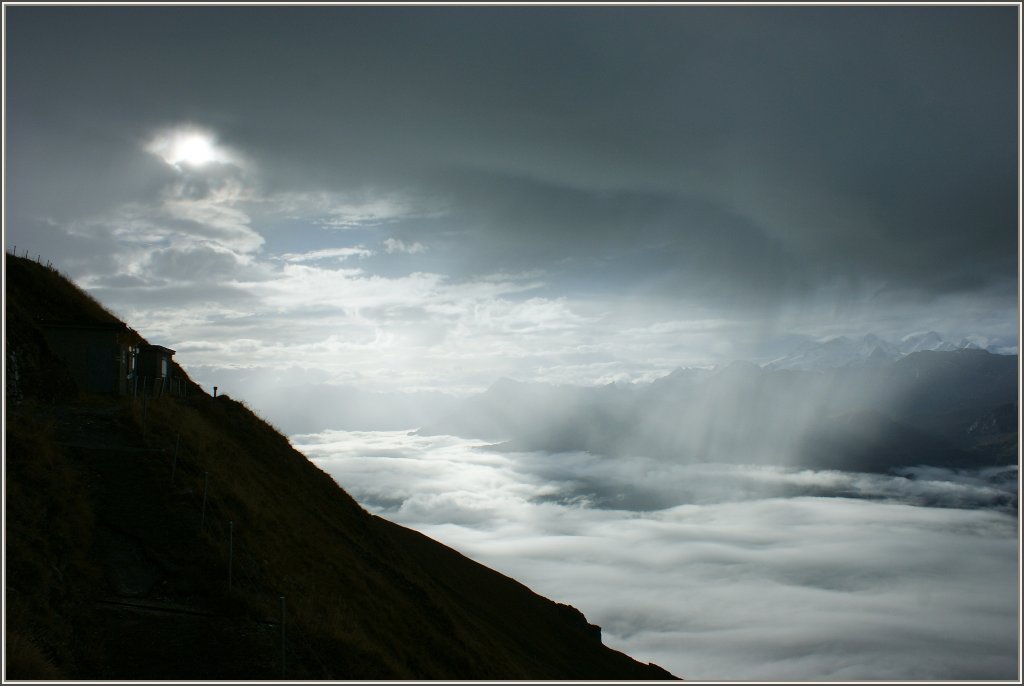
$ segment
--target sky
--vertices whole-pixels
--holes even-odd
[[[1018,7],[454,6],[43,7],[5,5],[5,246],[53,263],[150,339],[169,348],[197,381],[258,404],[272,402],[282,387],[322,389],[289,403],[295,414],[353,392],[469,395],[502,378],[583,385],[651,380],[681,366],[770,359],[809,339],[871,332],[890,339],[933,329],[952,342],[967,337],[1010,349],[1018,346]]]

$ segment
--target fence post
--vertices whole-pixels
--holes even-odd
[[[281,621],[281,676],[284,677],[286,673],[286,645],[285,622],[285,595],[280,595]]]
[[[207,498],[209,476],[209,472],[204,472],[204,486],[202,507],[201,522],[201,530],[205,525],[205,517]]]
[[[233,521],[229,521],[229,542],[228,587],[229,595],[232,590],[233,562]]]
[[[172,463],[171,482],[172,486],[174,484],[176,469],[176,465],[178,457],[180,445],[180,432],[178,432],[176,436],[176,443]]]

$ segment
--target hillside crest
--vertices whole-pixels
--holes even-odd
[[[321,679],[656,680],[676,678],[656,665],[643,664],[601,644],[600,631],[575,608],[555,602],[425,536],[372,515],[247,406],[226,395],[211,397],[172,360],[166,371],[179,385],[124,386],[124,393],[90,393],[45,328],[52,321],[118,326],[117,318],[50,267],[6,255],[7,543],[8,678],[98,679]],[[151,344],[126,326],[136,347]]]

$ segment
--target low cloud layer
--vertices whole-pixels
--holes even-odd
[[[495,453],[471,441],[446,436],[426,437],[399,432],[334,432],[293,436],[293,442],[371,510],[423,532],[557,600],[575,605],[603,629],[605,642],[642,660],[653,661],[688,679],[789,680],[1011,679],[1016,675],[1018,635],[1016,469],[1009,468],[970,473],[928,469],[901,477],[732,465],[669,465],[638,459],[605,460],[584,454]]]

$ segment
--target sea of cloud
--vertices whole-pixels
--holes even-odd
[[[560,602],[572,603],[603,628],[603,642],[642,661],[652,661],[689,680],[897,680],[1012,679],[1018,677],[1019,617],[1018,479],[1016,467],[960,472],[921,468],[893,476],[722,464],[675,465],[646,459],[609,459],[586,454],[511,453],[453,436],[421,436],[401,431],[328,431],[292,436],[292,442],[371,511],[426,534]]]

